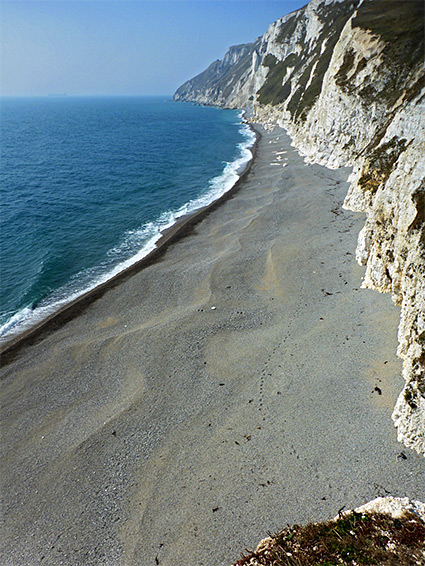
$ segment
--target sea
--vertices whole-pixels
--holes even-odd
[[[232,187],[251,158],[255,135],[243,121],[241,112],[176,102],[167,97],[61,97],[0,98],[1,149],[0,282],[0,340],[4,341],[36,324],[69,302],[137,262],[154,249],[163,231],[175,224],[178,219],[216,200]]]

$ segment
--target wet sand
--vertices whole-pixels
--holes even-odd
[[[398,313],[389,296],[359,288],[364,270],[355,263],[354,250],[363,218],[340,208],[347,189],[347,170],[331,171],[316,165],[305,165],[281,130],[263,134],[252,169],[234,196],[208,214],[181,239],[169,245],[161,257],[107,289],[78,315],[16,350],[2,370],[2,453],[1,457],[3,510],[2,564],[11,565],[206,566],[230,565],[246,547],[254,547],[263,536],[287,523],[326,519],[343,507],[354,507],[385,493],[425,500],[425,460],[397,443],[390,412],[402,387],[401,361],[396,358]]]

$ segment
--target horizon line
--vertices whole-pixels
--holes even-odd
[[[64,93],[57,93],[35,94],[0,94],[0,98],[63,98],[86,97],[125,97],[129,98],[144,97],[173,97],[173,93],[145,94],[86,94],[82,93],[78,94]]]

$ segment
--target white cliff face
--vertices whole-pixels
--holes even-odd
[[[421,453],[425,453],[425,239],[425,115],[424,88],[418,88],[418,81],[423,75],[414,72],[391,104],[380,97],[362,99],[357,94],[363,85],[373,84],[374,90],[379,92],[385,88],[393,71],[386,66],[384,59],[385,42],[370,31],[352,27],[351,18],[345,26],[335,47],[329,67],[325,74],[320,96],[308,114],[304,123],[294,122],[283,107],[279,123],[287,127],[296,145],[309,161],[315,161],[331,167],[354,165],[350,189],[344,204],[346,208],[366,213],[366,223],[358,239],[357,260],[367,268],[362,286],[384,292],[391,292],[395,303],[401,306],[401,316],[398,334],[399,342],[398,355],[403,358],[403,374],[406,384],[400,395],[393,413],[399,440]],[[348,58],[351,64],[346,76],[342,76],[341,69]],[[409,88],[417,93],[409,101]]]
[[[375,193],[366,197],[362,182],[362,174],[365,168],[358,165],[352,179],[351,189],[345,201],[345,207],[366,212],[366,222],[359,239],[357,251],[359,262],[367,266],[363,286],[385,292],[391,292],[395,303],[402,306],[398,337],[399,341],[398,354],[403,360],[403,374],[406,384],[398,399],[393,415],[399,439],[419,452],[425,453],[425,258],[424,250],[425,232],[424,226],[425,214],[425,103],[412,102],[399,110],[394,116],[378,148],[394,145],[395,138],[405,140],[406,149],[401,152],[386,180],[379,185]]]
[[[176,92],[174,96],[175,100],[189,101],[204,105],[212,104],[220,106],[238,106],[239,97],[238,93],[249,76],[258,74],[262,58],[257,53],[258,41],[253,43],[234,46],[230,48],[222,60],[214,62],[203,72],[196,77],[183,84]],[[250,97],[251,93],[245,95]]]
[[[347,80],[353,90],[363,84],[366,76],[372,76],[375,72],[376,60],[380,45],[379,39],[374,41],[371,32],[356,29],[353,33],[350,19],[344,27],[339,40],[335,47],[329,67],[324,76],[322,89],[319,97],[311,110],[307,114],[304,124],[295,123],[287,111],[283,113],[296,146],[305,154],[309,161],[319,162],[330,167],[337,167],[347,164],[347,158],[364,148],[372,137],[377,124],[382,120],[382,113],[375,103],[367,105],[353,103],[353,97],[349,92],[345,92],[338,84],[338,73],[343,65],[347,53],[353,53],[354,60]],[[363,46],[368,46],[369,56],[363,69],[354,76],[354,71],[363,57]],[[304,135],[307,130],[309,135]]]
[[[400,395],[393,413],[399,441],[425,455],[425,81],[422,20],[424,7],[421,1],[395,4],[397,9],[391,10],[384,0],[325,0],[313,0],[306,8],[290,14],[270,25],[266,33],[254,44],[247,63],[239,58],[238,76],[231,79],[232,71],[228,71],[227,81],[219,96],[208,94],[207,103],[230,107],[251,107],[255,120],[265,123],[277,123],[287,129],[295,145],[307,160],[331,167],[352,166],[351,184],[343,207],[365,213],[367,221],[358,238],[357,259],[366,269],[363,286],[392,294],[394,302],[401,307],[398,354],[403,360],[403,374],[406,384]]]

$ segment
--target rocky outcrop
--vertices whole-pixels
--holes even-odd
[[[425,453],[425,133],[424,6],[422,0],[314,0],[304,8],[288,15],[272,24],[264,35],[252,44],[232,48],[222,62],[213,63],[204,73],[186,83],[176,92],[175,99],[234,108],[250,108],[252,120],[283,126],[291,136],[294,144],[308,161],[320,163],[329,167],[352,166],[351,185],[343,206],[366,214],[366,222],[358,238],[357,261],[367,267],[363,286],[391,293],[395,303],[401,307],[398,355],[403,358],[403,374],[406,383],[393,412],[399,440],[421,453]]]

